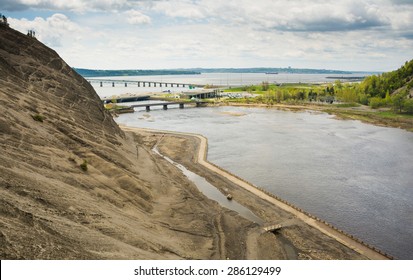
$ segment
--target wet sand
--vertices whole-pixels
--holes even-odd
[[[285,202],[261,190],[257,187],[207,161],[207,152],[208,146],[207,139],[200,135],[124,127],[121,128],[125,131],[137,133],[144,138],[146,145],[153,146],[157,142],[160,153],[183,165],[189,170],[203,177],[224,194],[229,192],[235,200],[248,208],[259,217],[265,221],[263,226],[258,226],[250,221],[250,226],[232,224],[226,229],[237,233],[240,242],[243,246],[245,251],[237,258],[252,259],[388,259],[388,257],[380,253],[321,221],[315,217],[306,214]],[[275,232],[265,232],[264,226],[281,224],[284,226]],[[230,234],[223,233],[226,239],[235,238]],[[227,244],[234,244],[233,240],[229,240]]]

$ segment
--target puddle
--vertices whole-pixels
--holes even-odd
[[[158,151],[157,146],[153,147],[153,151],[180,169],[187,178],[194,183],[201,192],[210,199],[217,201],[220,205],[236,212],[243,217],[261,226],[265,222],[257,216],[250,210],[237,202],[232,200],[228,200],[226,196],[204,178],[190,171],[180,164],[175,162],[169,158],[163,155]]]

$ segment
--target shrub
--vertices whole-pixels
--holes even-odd
[[[45,117],[39,114],[35,114],[37,115],[32,115],[33,120],[40,122],[44,122],[45,118]]]
[[[88,164],[86,160],[85,159],[81,165],[80,163],[80,168],[84,171],[86,172],[88,169]]]
[[[373,97],[369,99],[369,106],[370,104],[371,108],[376,109],[380,107],[382,107],[386,105],[386,100],[380,97]]]
[[[404,101],[403,108],[406,112],[406,113],[411,114],[413,114],[413,99],[411,98],[412,99],[408,99]]]

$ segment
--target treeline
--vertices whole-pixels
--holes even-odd
[[[264,81],[261,85],[247,86],[240,88],[240,90],[256,93],[262,93],[254,100],[257,102],[269,104],[284,102],[324,102],[328,103],[339,102],[357,106],[357,104],[369,105],[373,108],[388,107],[399,113],[403,112],[413,114],[413,59],[397,70],[379,75],[374,75],[366,77],[361,83],[343,83],[338,80],[331,84],[321,86],[297,84],[298,85],[270,85]]]
[[[96,77],[119,76],[139,76],[160,75],[189,75],[200,74],[200,72],[184,70],[97,70],[77,68],[74,68],[75,71],[84,77]]]

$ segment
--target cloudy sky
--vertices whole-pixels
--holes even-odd
[[[396,69],[407,61],[413,59],[413,0],[223,0],[41,0],[0,0],[0,12],[7,16],[11,27],[25,33],[30,29],[35,30],[38,39],[58,52],[68,64],[74,67],[97,69],[147,69],[209,67],[213,68],[228,67],[285,67],[372,71],[386,71]]]

